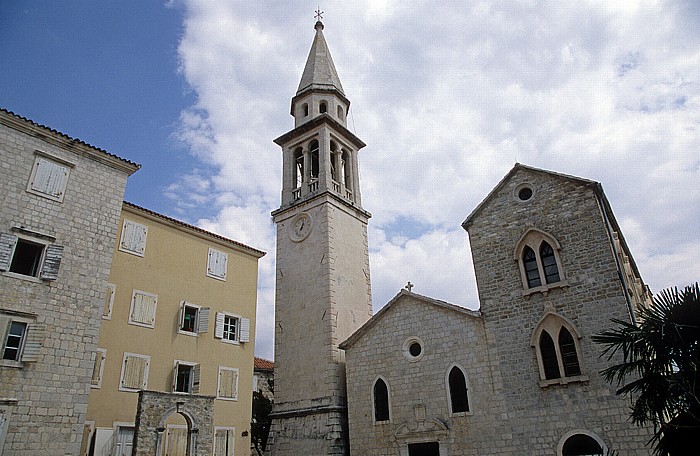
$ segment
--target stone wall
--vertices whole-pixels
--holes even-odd
[[[173,414],[179,414],[184,417],[188,427],[188,443],[187,456],[210,456],[213,452],[213,429],[214,396],[184,395],[141,390],[139,396],[136,417],[136,426],[133,449],[133,456],[151,456],[161,454],[164,443],[165,424],[167,419]]]
[[[78,454],[87,406],[88,392],[100,325],[100,317],[127,175],[138,167],[124,162],[118,170],[119,159],[78,142],[71,142],[61,135],[5,112],[0,112],[0,164],[2,171],[0,186],[3,202],[0,211],[0,233],[11,234],[19,228],[48,236],[64,248],[57,279],[46,281],[5,272],[0,274],[0,313],[26,316],[34,323],[45,326],[46,330],[37,361],[10,366],[0,363],[0,398],[15,400],[4,444],[5,454],[19,455]],[[37,151],[72,164],[62,203],[28,192],[27,187]]]

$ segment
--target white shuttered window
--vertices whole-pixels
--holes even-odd
[[[227,266],[228,254],[209,247],[207,266],[207,276],[220,280],[226,281],[227,271]]]
[[[128,253],[143,257],[145,252],[148,228],[146,225],[140,224],[130,220],[125,219],[123,223],[122,231],[119,246],[119,250]]]
[[[231,368],[219,366],[219,373],[217,393],[217,398],[227,400],[237,400],[237,394],[239,370],[235,368]]]
[[[35,160],[27,190],[32,193],[60,202],[63,198],[70,171],[70,166],[40,155],[38,155]]]
[[[214,456],[234,456],[235,429],[231,428],[215,427],[214,436]]]
[[[150,360],[150,356],[125,352],[123,357],[122,370],[120,380],[120,385],[119,389],[123,391],[138,391],[147,387],[148,375]]]
[[[152,328],[155,326],[155,320],[158,296],[154,294],[138,290],[133,290],[129,318],[129,323],[132,324]]]

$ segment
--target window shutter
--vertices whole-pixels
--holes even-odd
[[[45,256],[40,278],[44,280],[56,280],[58,276],[58,272],[60,265],[64,248],[63,246],[52,244],[46,247]]]
[[[147,358],[127,355],[125,358],[123,367],[124,371],[122,382],[123,387],[131,389],[143,389],[146,385],[146,371],[148,364]]]
[[[111,318],[112,309],[114,297],[116,290],[116,284],[108,284],[106,288],[105,298],[103,312],[103,318]]]
[[[142,323],[150,326],[154,325],[157,301],[158,297],[138,292],[134,292],[133,298],[131,320],[135,322]]]
[[[222,429],[220,428],[215,430],[214,443],[214,456],[234,456],[234,434],[233,430],[229,429]]]
[[[124,219],[122,234],[120,244],[120,250],[128,251],[137,255],[144,256],[145,250],[148,227],[144,225]]]
[[[43,158],[37,158],[37,166],[33,181],[31,185],[32,190],[47,194],[53,197],[60,198],[68,176],[68,167]]]
[[[240,321],[240,334],[239,341],[242,342],[249,342],[250,340],[250,320],[246,318],[241,318]]]
[[[21,359],[24,362],[37,362],[46,332],[46,324],[33,323],[28,325],[27,332]]]
[[[221,339],[223,338],[224,326],[224,320],[225,314],[221,312],[217,312],[216,314],[215,333],[215,337]]]
[[[178,316],[178,329],[182,329],[184,325],[185,311],[185,301],[183,300],[180,305]]]
[[[227,262],[228,254],[211,248],[209,248],[208,256],[207,275],[213,277],[223,280],[227,279],[226,278],[227,272]]]
[[[7,333],[9,329],[11,322],[11,318],[0,315],[0,356],[4,355]]]
[[[177,379],[179,367],[179,362],[175,362],[175,364],[172,372],[171,385],[171,392],[175,392],[176,390],[177,383]]]
[[[12,253],[17,242],[17,237],[6,233],[0,233],[0,271],[5,271],[9,270],[12,254]]]
[[[219,387],[218,396],[221,397],[228,398],[232,397],[232,387],[231,389],[233,373],[230,369],[224,369],[220,368],[219,373]]]
[[[198,316],[198,322],[197,333],[207,333],[209,324],[210,308],[204,307],[199,309]]]
[[[193,366],[192,371],[192,386],[191,393],[193,394],[197,394],[199,393],[200,385],[200,364],[197,364]]]
[[[102,367],[105,357],[105,353],[99,350],[95,352],[95,361],[92,374],[91,385],[96,386],[100,384],[100,380]]]

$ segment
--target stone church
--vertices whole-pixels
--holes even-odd
[[[411,292],[409,285],[372,317],[367,235],[368,212],[361,205],[357,152],[366,145],[345,127],[349,104],[328,50],[321,21],[316,23],[316,33],[297,93],[290,104],[295,128],[275,140],[283,153],[282,203],[272,216],[277,227],[277,275],[275,353],[275,405],[269,442],[271,455],[363,455],[439,456],[458,455],[590,455],[616,451],[623,455],[647,455],[651,430],[632,425],[628,420],[629,406],[598,373],[609,363],[590,337],[610,327],[612,318],[634,321],[637,309],[650,303],[650,293],[641,278],[600,183],[517,164],[462,223],[469,235],[480,303],[478,312]]]

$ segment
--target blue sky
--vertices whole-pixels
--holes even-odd
[[[700,279],[700,9],[694,0],[544,1],[477,2],[370,0],[330,1],[324,3],[324,32],[346,94],[352,103],[348,125],[368,146],[360,152],[360,176],[364,207],[373,214],[369,227],[370,255],[374,306],[377,311],[410,279],[416,292],[472,308],[479,306],[467,235],[459,225],[516,162],[601,181],[644,278],[654,291]],[[269,214],[280,205],[281,153],[272,140],[294,127],[289,108],[312,40],[316,2],[300,1],[52,1],[0,1],[0,62],[0,106],[143,165],[128,181],[125,199],[269,252],[260,262],[256,354],[272,359],[274,284],[274,231]]]

